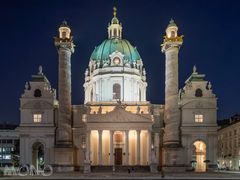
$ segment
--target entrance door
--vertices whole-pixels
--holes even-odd
[[[122,165],[122,148],[115,148],[115,165]]]
[[[194,145],[195,148],[194,149],[195,153],[194,151],[195,159],[195,171],[199,171],[201,172],[206,171],[206,144],[202,141],[195,141],[193,145]]]
[[[44,167],[44,148],[43,144],[39,142],[35,142],[32,147],[32,165],[34,165],[37,170],[42,170]]]

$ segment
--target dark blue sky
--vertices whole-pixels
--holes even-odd
[[[160,50],[160,45],[170,18],[174,18],[179,28],[179,33],[184,35],[184,43],[180,51],[179,68],[179,78],[181,88],[192,71],[192,65],[197,64],[198,72],[206,74],[206,79],[212,82],[214,92],[218,98],[218,119],[226,118],[240,111],[240,80],[239,76],[240,72],[239,44],[240,40],[240,1],[231,0],[199,0],[185,1],[173,0],[169,1],[151,0],[122,0],[117,1],[103,0],[99,1],[87,0],[38,0],[26,1],[0,0],[0,9],[1,24],[0,31],[1,38],[0,49],[1,84],[0,93],[0,122],[19,123],[19,99],[24,89],[24,83],[30,79],[32,74],[37,73],[39,64],[43,66],[43,70],[55,89],[57,85],[57,70],[58,64],[57,53],[52,38],[58,34],[58,28],[64,18],[71,27],[76,46],[75,53],[72,57],[72,83],[73,89],[72,98],[74,104],[82,104],[84,95],[83,85],[84,81],[84,72],[88,64],[90,56],[95,46],[99,45],[107,36],[107,26],[112,17],[112,7],[116,4],[118,11],[117,15],[123,26],[123,37],[127,39],[137,47],[146,68],[148,84],[147,99],[153,103],[164,103],[164,55]]]

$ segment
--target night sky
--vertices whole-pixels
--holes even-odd
[[[117,15],[123,26],[123,37],[129,40],[138,49],[146,69],[148,85],[147,92],[147,99],[152,103],[164,104],[164,79],[165,59],[160,50],[160,45],[170,18],[174,19],[179,28],[179,34],[184,34],[184,44],[180,50],[179,65],[179,75],[180,87],[183,87],[185,81],[192,72],[192,66],[196,64],[198,72],[206,74],[206,80],[211,81],[214,93],[218,96],[218,119],[227,118],[236,113],[240,113],[240,79],[239,75],[240,71],[239,45],[240,39],[240,1],[200,0],[183,1],[175,0],[168,1],[152,0],[121,0],[117,1],[103,0],[99,1],[87,0],[39,0],[25,1],[0,0],[0,9],[1,24],[0,31],[1,36],[0,51],[0,74],[1,78],[0,99],[0,122],[19,123],[20,116],[19,107],[19,99],[24,90],[25,82],[31,80],[31,75],[37,73],[39,64],[43,66],[43,71],[50,81],[53,88],[57,88],[58,56],[53,40],[54,36],[58,35],[58,27],[65,18],[72,30],[76,47],[75,52],[72,57],[72,98],[73,104],[82,104],[84,95],[83,85],[84,81],[84,73],[89,61],[90,56],[95,47],[107,38],[107,26],[112,18],[112,7],[117,6]]]

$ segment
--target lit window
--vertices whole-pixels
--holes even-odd
[[[3,159],[8,160],[12,159],[11,158],[11,155],[7,154],[8,155],[3,155]]]
[[[203,121],[203,115],[201,114],[195,114],[195,122],[200,123],[204,122]]]
[[[36,123],[38,123],[42,121],[42,114],[33,114],[33,121]]]

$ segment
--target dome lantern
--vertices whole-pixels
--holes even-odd
[[[117,17],[117,9],[115,6],[113,9],[113,17],[110,24],[109,23],[108,30],[108,39],[112,39],[116,38],[121,39],[122,37],[122,26]]]

